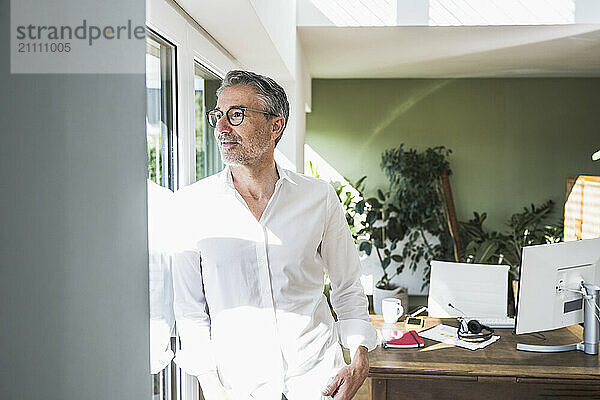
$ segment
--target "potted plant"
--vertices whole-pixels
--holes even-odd
[[[373,306],[376,314],[381,314],[381,302],[384,298],[393,297],[400,299],[405,311],[408,307],[408,289],[390,281],[404,269],[403,256],[397,250],[398,242],[404,237],[405,233],[402,229],[402,225],[398,223],[397,212],[393,205],[386,203],[387,196],[379,189],[377,198],[363,199],[356,204],[356,213],[366,216],[362,228],[358,232],[360,239],[359,250],[364,251],[369,257],[374,250],[382,270],[382,275],[373,290]],[[393,261],[401,264],[393,270],[389,271]]]
[[[521,260],[522,248],[531,245],[559,242],[563,240],[563,228],[561,223],[547,223],[546,221],[551,214],[554,206],[554,202],[550,200],[539,206],[531,204],[530,208],[524,207],[523,212],[513,214],[507,222],[508,231],[503,233],[485,230],[483,225],[487,217],[485,212],[481,214],[474,212],[473,218],[466,222],[460,222],[461,235],[467,244],[461,258],[465,262],[488,264],[504,264],[510,266],[509,275],[509,290],[508,303],[509,315],[514,314],[516,302],[516,286]]]
[[[390,204],[394,207],[398,224],[402,226],[401,230],[406,236],[406,241],[403,245],[402,258],[409,268],[415,270],[420,262],[424,261],[425,269],[422,288],[428,287],[430,274],[430,264],[433,259],[453,261],[453,240],[449,231],[441,187],[441,178],[443,174],[452,175],[447,158],[452,152],[443,146],[428,148],[420,152],[414,149],[405,149],[403,143],[399,147],[386,150],[382,155],[381,166],[389,181]]]

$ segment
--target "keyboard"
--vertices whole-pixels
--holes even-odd
[[[515,327],[515,318],[511,317],[497,318],[492,318],[486,317],[478,318],[474,317],[472,318],[467,318],[467,320],[474,319],[478,321],[482,324],[487,326],[491,328],[504,329],[511,329]]]

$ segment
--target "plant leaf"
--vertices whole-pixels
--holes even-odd
[[[372,197],[366,200],[367,205],[368,204],[373,208],[378,209],[382,207],[381,203],[376,199],[376,198]]]
[[[366,222],[371,225],[372,225],[377,221],[378,213],[375,211],[372,210],[367,213]]]
[[[367,177],[368,176],[364,176],[362,177],[352,185],[355,189],[359,191],[359,192],[363,190],[362,189],[361,184],[362,186],[364,181]]]
[[[363,200],[361,200],[357,203],[356,204],[355,209],[357,213],[362,214],[364,213],[365,201]]]
[[[359,248],[360,251],[364,251],[367,255],[370,255],[372,250],[372,246],[371,242],[367,241],[364,241],[360,243]]]
[[[494,240],[487,240],[483,242],[475,254],[473,260],[474,263],[490,263],[492,258],[496,253],[500,245]]]
[[[383,259],[381,263],[383,269],[387,268],[390,265],[391,261],[390,257],[387,257]]]

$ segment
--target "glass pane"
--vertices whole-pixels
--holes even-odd
[[[195,101],[195,138],[196,160],[196,181],[206,176],[206,164],[205,166],[206,154],[205,148],[206,142],[205,138],[206,130],[206,112],[205,114],[206,109],[204,101],[204,79],[196,72],[194,79]],[[199,69],[196,65],[196,71]]]
[[[195,137],[196,159],[196,181],[220,171],[223,167],[217,145],[214,139],[214,129],[207,123],[206,116],[206,112],[216,107],[216,91],[221,82],[220,78],[199,64],[195,63],[194,87],[195,95]]]
[[[148,148],[148,175],[149,179],[161,186],[174,189],[174,133],[174,90],[173,86],[174,78],[174,47],[150,32],[147,37],[146,64],[146,94],[147,98],[146,129]]]
[[[161,142],[161,75],[160,44],[151,38],[147,36],[146,69],[146,94],[147,100],[146,123],[146,128],[148,152],[148,175],[149,179],[163,187],[162,172],[163,156]]]
[[[152,400],[167,400],[167,392],[165,389],[165,372],[169,369],[166,369],[156,374],[152,375],[153,379],[153,391]]]

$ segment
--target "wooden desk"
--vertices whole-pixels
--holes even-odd
[[[555,345],[581,341],[582,329],[579,325],[544,333],[545,341],[530,335],[513,335],[509,329],[495,330],[501,337],[498,341],[483,349],[473,351],[444,344],[425,339],[426,347],[421,349],[383,349],[379,346],[369,354],[370,363],[369,374],[371,381],[371,396],[372,400],[395,399],[456,399],[465,400],[558,398],[563,399],[600,399],[600,366],[599,357],[573,351],[561,353],[535,353],[516,351],[516,343]],[[443,321],[447,325],[457,325],[455,320],[428,319],[425,329]],[[377,327],[381,327],[383,322],[380,316],[371,316],[371,322]],[[403,324],[398,323],[397,327],[403,330]]]

